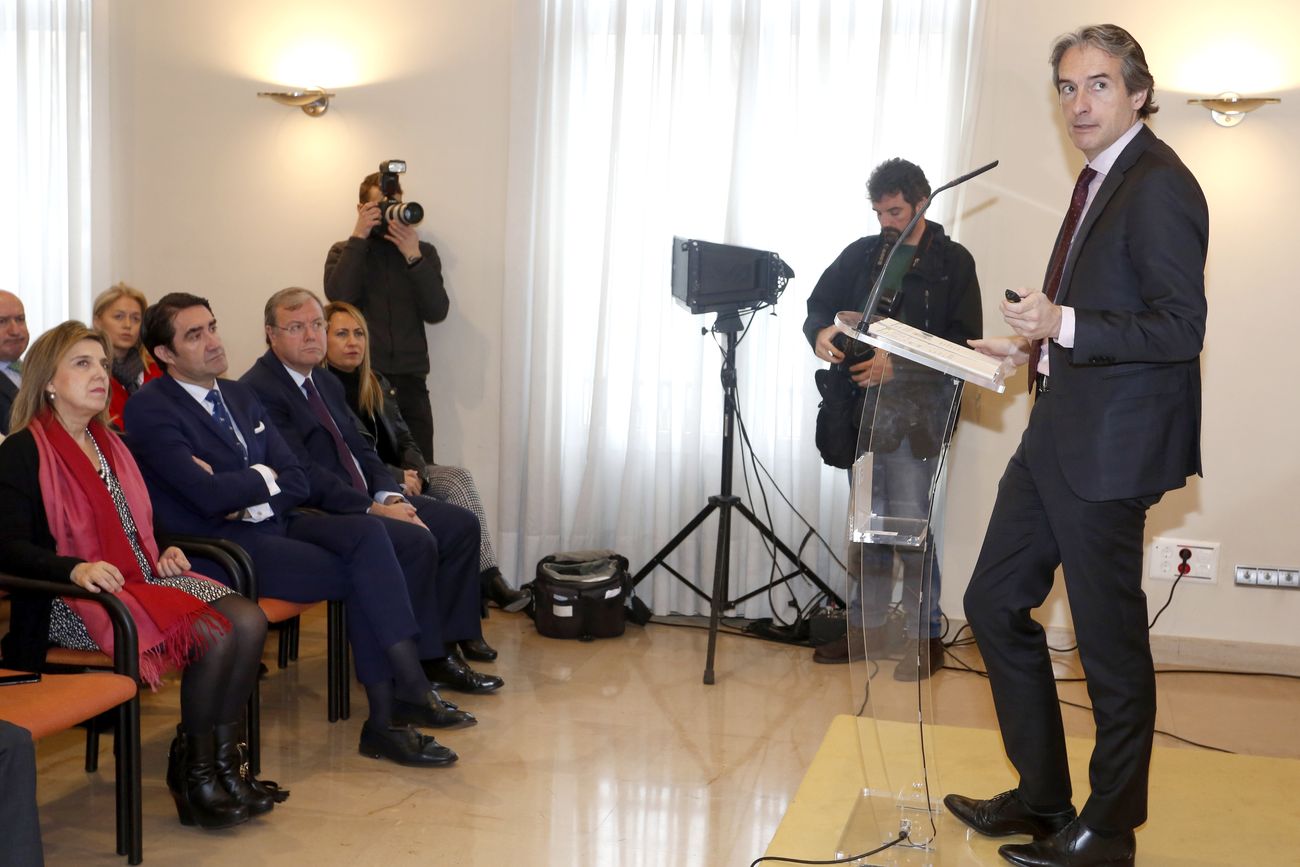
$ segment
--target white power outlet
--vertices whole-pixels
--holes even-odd
[[[1219,552],[1219,543],[1169,538],[1155,538],[1153,542],[1148,567],[1148,577],[1155,580],[1174,581],[1178,576],[1178,567],[1181,562],[1180,552],[1185,548],[1192,553],[1189,562],[1190,572],[1183,577],[1184,582],[1216,583]]]

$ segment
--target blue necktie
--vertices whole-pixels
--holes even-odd
[[[233,443],[238,447],[246,463],[248,458],[247,449],[237,435],[232,421],[225,407],[219,391],[215,387],[207,393],[206,399],[214,405],[212,415],[214,419],[224,430],[228,432]]]

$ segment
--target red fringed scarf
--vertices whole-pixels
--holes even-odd
[[[231,626],[219,612],[184,591],[146,583],[109,491],[82,450],[62,426],[47,411],[29,425],[40,454],[39,482],[48,523],[59,554],[90,562],[106,561],[117,567],[126,581],[118,595],[133,615],[139,638],[141,679],[156,689],[166,669],[181,669],[216,636],[226,633]],[[153,534],[151,502],[137,466],[120,439],[95,419],[87,429],[120,483],[134,520],[142,550],[150,563],[157,564],[159,553]],[[102,606],[83,600],[65,599],[66,603],[82,618],[93,641],[107,653],[112,653],[114,631]]]

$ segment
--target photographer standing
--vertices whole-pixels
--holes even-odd
[[[397,404],[427,462],[433,463],[433,423],[426,378],[431,368],[424,325],[444,321],[450,308],[437,251],[431,244],[420,240],[414,228],[396,220],[384,222],[381,215],[381,173],[375,172],[360,183],[356,222],[351,237],[330,247],[324,270],[324,292],[329,300],[350,302],[364,312],[372,330],[371,350],[374,367],[387,378],[396,391]],[[389,175],[396,187],[393,197],[401,202],[402,190],[394,175]]]

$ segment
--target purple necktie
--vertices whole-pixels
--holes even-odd
[[[313,414],[322,425],[330,434],[334,442],[340,461],[349,474],[354,488],[363,493],[368,493],[368,488],[356,465],[354,458],[347,446],[333,418],[310,378],[306,378],[303,383],[303,388],[306,393],[309,406]]]
[[[1043,291],[1049,301],[1055,301],[1061,282],[1066,259],[1086,203],[1090,183],[1098,173],[1090,167],[1086,165],[1081,171],[1076,182],[1060,234],[1050,260],[1050,265]],[[1031,346],[1029,367],[1029,391],[1033,392],[1042,345],[1042,340],[1034,340]]]

